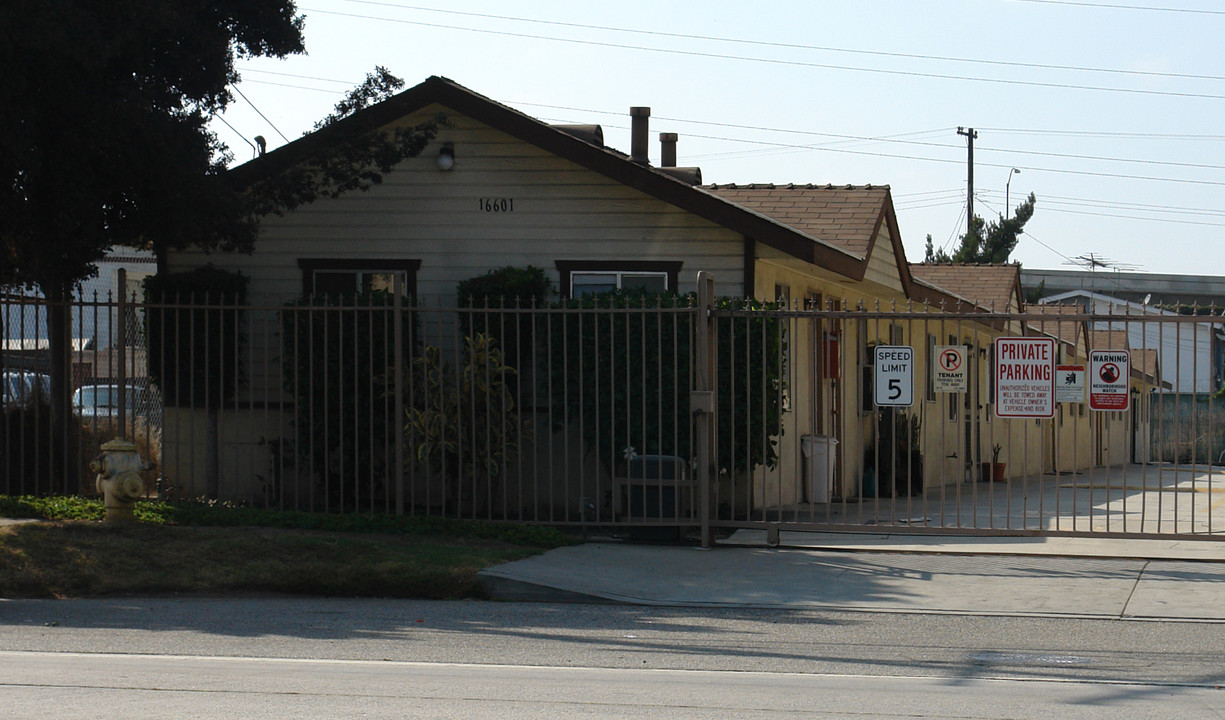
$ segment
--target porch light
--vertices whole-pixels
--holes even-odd
[[[440,171],[449,171],[453,168],[455,163],[454,146],[453,142],[445,142],[440,149],[436,161],[437,166]]]

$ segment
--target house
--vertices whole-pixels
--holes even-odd
[[[1225,329],[1220,322],[1193,321],[1177,313],[1147,304],[1085,290],[1075,290],[1043,297],[1039,303],[1076,306],[1085,314],[1127,316],[1123,319],[1101,318],[1090,323],[1094,330],[1116,330],[1125,332],[1132,349],[1157,349],[1165,374],[1163,380],[1170,383],[1172,390],[1177,393],[1210,394],[1219,389],[1225,381]]]
[[[279,304],[326,289],[357,288],[397,274],[419,305],[454,305],[457,283],[497,267],[534,265],[548,270],[563,297],[580,294],[585,287],[605,288],[636,284],[683,292],[694,291],[699,270],[713,274],[717,296],[747,296],[833,308],[870,308],[917,301],[939,290],[917,286],[909,275],[888,186],[778,185],[699,185],[700,171],[674,167],[675,134],[663,133],[665,167],[648,163],[649,108],[632,108],[633,146],[629,155],[604,146],[599,126],[551,126],[443,78],[433,77],[403,93],[234,169],[242,177],[255,177],[310,160],[313,148],[345,135],[445,116],[446,122],[430,146],[369,190],[319,200],[280,217],[265,217],[253,254],[237,256],[177,250],[160,258],[160,269],[173,272],[211,264],[250,276],[252,303]],[[857,428],[866,421],[857,390],[843,391],[834,379],[858,379],[862,358],[843,357],[847,372],[832,372],[807,359],[790,363],[791,410],[783,442],[796,445],[776,473],[758,483],[756,500],[801,498],[798,444],[810,435],[842,438],[838,475],[851,493],[858,474],[863,435]],[[245,403],[279,394],[274,366],[255,367]],[[244,430],[241,421],[222,425],[252,452],[259,433]],[[846,349],[862,346],[859,327],[850,327],[839,340]],[[818,341],[800,327],[791,347],[805,348]],[[906,328],[900,326],[886,341],[907,342]]]
[[[201,434],[167,435],[166,463],[176,477],[187,478],[211,448],[224,448],[221,475],[245,493],[253,478],[285,475],[267,466],[281,462],[295,402],[281,376],[285,348],[277,348],[277,307],[307,296],[400,282],[420,310],[454,308],[457,284],[505,265],[545,268],[562,298],[591,290],[633,286],[693,292],[701,270],[713,275],[716,295],[779,301],[793,312],[780,315],[788,325],[781,402],[786,409],[779,434],[760,441],[778,446],[778,464],[721,480],[719,494],[735,494],[748,513],[879,494],[867,486],[870,467],[886,461],[882,423],[906,429],[905,442],[921,453],[909,475],[900,492],[977,480],[977,465],[998,443],[1010,447],[1011,476],[1042,474],[1052,441],[1039,423],[993,418],[989,357],[995,337],[1029,333],[1024,323],[992,314],[1023,311],[1018,266],[912,266],[905,257],[888,185],[702,184],[699,169],[676,167],[676,134],[661,132],[663,167],[648,162],[649,108],[631,108],[632,146],[629,154],[605,146],[599,126],[551,126],[444,78],[435,78],[235,169],[236,177],[253,179],[310,161],[317,148],[351,134],[443,117],[447,120],[423,154],[405,161],[371,190],[320,199],[282,216],[266,216],[250,256],[173,251],[158,259],[161,270],[178,272],[210,264],[249,275],[252,306],[247,376],[237,396],[218,409],[218,436],[204,445]],[[551,506],[532,517],[596,513],[611,480],[587,450],[549,448],[556,431],[541,415],[529,478],[548,490]],[[915,378],[930,377],[935,347],[954,344],[968,349],[970,392],[939,394],[921,379],[913,404],[883,412],[874,401],[873,347],[912,346]],[[831,484],[820,488],[808,450],[823,442],[833,442]],[[168,427],[205,426],[205,411],[181,407],[166,412]],[[827,311],[815,319],[794,311],[808,308]]]

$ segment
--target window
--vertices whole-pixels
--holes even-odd
[[[628,261],[555,261],[559,273],[561,294],[566,297],[575,297],[618,289],[627,290],[641,290],[654,293],[659,292],[677,291],[678,277],[682,262]]]
[[[394,278],[399,274],[405,295],[411,297],[416,295],[416,273],[420,266],[420,260],[386,259],[300,259],[299,264],[303,273],[303,290],[305,295],[347,296],[361,293],[378,292],[390,293],[394,286]]]

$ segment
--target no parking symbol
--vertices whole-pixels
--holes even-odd
[[[964,346],[956,345],[934,346],[934,361],[932,365],[932,375],[931,379],[933,391],[939,393],[951,393],[966,392],[967,386],[966,359],[966,350]]]

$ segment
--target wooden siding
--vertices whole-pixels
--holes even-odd
[[[267,217],[253,255],[206,255],[190,252],[176,253],[169,258],[169,270],[182,270],[210,262],[222,267],[240,269],[250,276],[253,301],[282,301],[302,294],[299,258],[410,258],[422,261],[416,284],[421,301],[436,305],[454,304],[456,283],[504,265],[543,267],[557,280],[555,260],[682,260],[680,291],[694,290],[698,270],[712,271],[722,296],[742,293],[743,243],[741,236],[470,119],[447,112],[451,124],[421,156],[406,161],[369,192],[352,192],[337,199],[321,199],[284,217]],[[455,169],[441,173],[433,161],[442,142],[455,143]],[[480,205],[484,198],[513,199],[512,212],[485,212]],[[436,107],[420,113],[422,119],[445,109]]]

